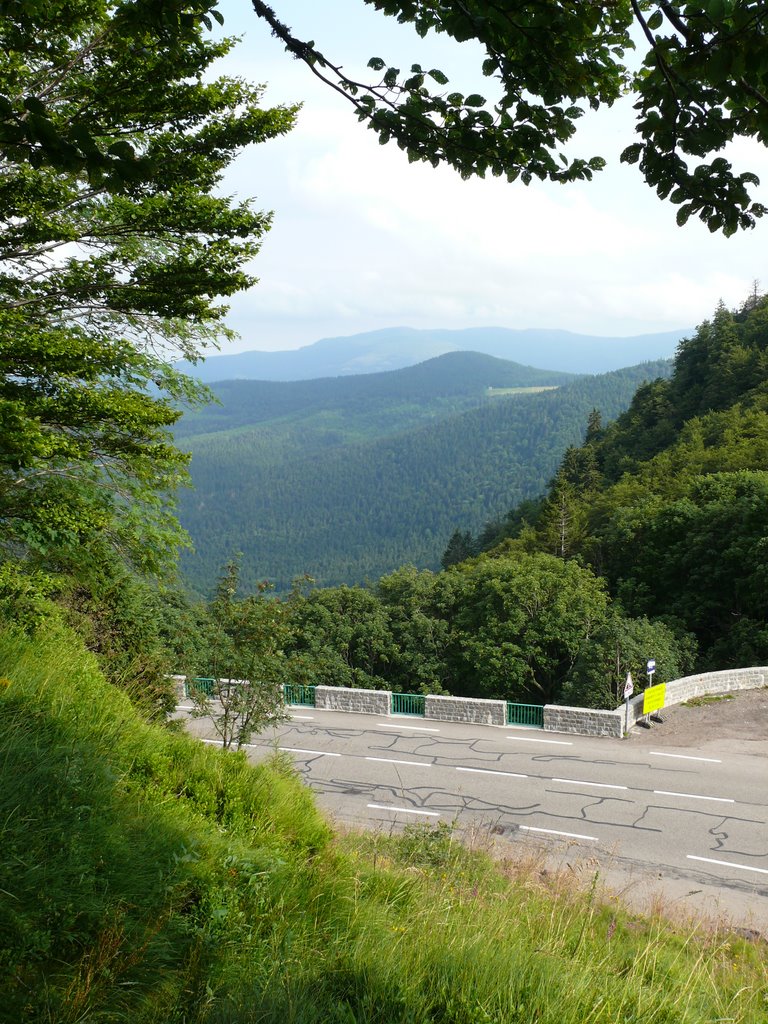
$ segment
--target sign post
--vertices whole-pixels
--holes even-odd
[[[628,671],[624,689],[625,709],[625,734],[628,734],[629,722],[629,701],[634,689],[631,673]]]
[[[643,710],[643,715],[650,715],[654,721],[661,721],[660,716],[651,714],[664,707],[666,695],[666,684],[657,684],[657,685],[649,687],[644,691]]]
[[[653,676],[656,670],[656,664],[655,659],[648,659],[646,665],[646,670],[648,678],[648,689],[659,689],[653,686]],[[655,704],[654,708],[649,708],[649,720],[661,723],[663,720],[657,711],[664,706],[665,694],[664,690],[660,704]],[[651,714],[650,712],[656,710],[657,714]],[[645,698],[644,700],[644,712],[645,710]],[[654,700],[658,700],[657,696]]]

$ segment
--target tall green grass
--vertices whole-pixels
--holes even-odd
[[[334,837],[284,760],[252,768],[241,754],[227,754],[140,719],[125,695],[106,684],[93,661],[68,633],[58,630],[35,640],[0,634],[0,674],[11,682],[0,694],[0,1021],[54,1024],[130,1021],[139,1024],[363,1024],[710,1024],[764,1024],[768,1019],[768,970],[765,943],[630,915],[592,890],[551,892],[523,881],[455,842],[449,829],[410,829],[400,836],[367,835]]]

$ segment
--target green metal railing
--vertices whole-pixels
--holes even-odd
[[[315,707],[315,686],[299,684],[284,684],[284,698],[286,705],[295,706],[302,706]]]
[[[544,707],[541,705],[532,705],[507,702],[507,724],[514,725],[521,725],[536,728],[543,728],[543,715]]]
[[[191,694],[190,690],[195,690],[203,694],[207,697],[212,697],[216,682],[215,678],[201,677],[193,677],[185,680],[184,687],[184,695],[187,699]]]
[[[398,693],[392,693],[391,708],[392,714],[411,715],[424,716],[425,712],[425,695]]]

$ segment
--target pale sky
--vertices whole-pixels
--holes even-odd
[[[376,136],[357,121],[349,103],[315,80],[305,65],[293,60],[253,12],[248,0],[221,0],[226,32],[245,37],[219,69],[266,85],[265,104],[304,102],[292,134],[246,150],[227,174],[223,190],[242,198],[254,196],[258,208],[274,211],[274,222],[251,269],[261,280],[249,293],[233,298],[228,322],[242,337],[223,352],[296,348],[322,338],[396,326],[457,329],[466,327],[555,328],[590,334],[621,336],[692,327],[711,315],[718,300],[739,306],[756,280],[768,291],[768,217],[753,231],[727,239],[710,233],[697,219],[678,229],[674,206],[659,200],[634,168],[618,164],[619,152],[633,140],[633,111],[628,103],[597,117],[588,115],[568,152],[584,157],[603,155],[610,164],[589,183],[524,185],[495,179],[462,181],[454,170],[413,163],[393,144],[379,146]],[[457,89],[487,93],[489,81],[472,73],[474,51],[439,39],[429,42],[356,0],[274,0],[272,7],[300,38],[311,38],[326,56],[355,73],[374,55],[407,70],[413,62],[444,69]],[[768,150],[744,146],[731,158],[762,178],[761,200],[768,205]]]

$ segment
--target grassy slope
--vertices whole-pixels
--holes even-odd
[[[77,1022],[348,1024],[513,1024],[663,1024],[697,1024],[721,1019],[737,1024],[765,1021],[768,969],[760,947],[731,936],[676,931],[661,921],[632,918],[588,893],[553,894],[518,881],[452,842],[448,831],[412,831],[400,839],[374,835],[334,840],[304,789],[283,764],[251,768],[240,755],[228,755],[139,720],[125,697],[105,684],[94,664],[68,635],[54,632],[44,641],[0,637],[0,670],[11,682],[0,694],[0,750],[4,784],[0,792],[0,1021],[70,1024]]]

